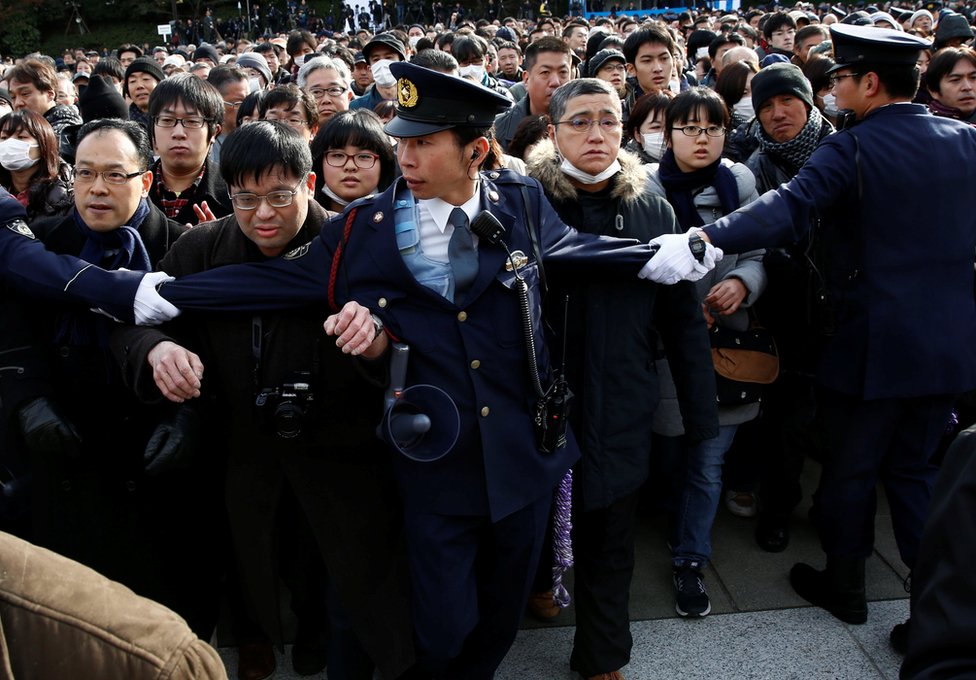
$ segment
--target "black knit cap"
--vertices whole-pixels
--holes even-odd
[[[128,119],[128,108],[123,98],[118,92],[115,87],[107,77],[99,75],[94,75],[87,86],[81,93],[78,100],[78,105],[82,118],[86,123],[96,119],[109,118]]]
[[[813,94],[811,85],[800,68],[795,65],[787,63],[776,63],[762,69],[753,77],[751,85],[753,109],[758,112],[763,104],[775,95],[792,95],[802,100],[809,108],[813,107]]]
[[[132,74],[141,72],[149,74],[158,81],[162,81],[166,76],[158,64],[152,59],[145,57],[141,57],[134,60],[126,69],[123,84],[123,94],[127,96],[127,81]]]
[[[220,65],[220,59],[215,48],[212,45],[204,43],[197,48],[193,55],[193,61],[196,62],[202,59],[208,59],[213,62],[214,65]]]

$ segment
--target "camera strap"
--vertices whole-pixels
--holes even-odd
[[[261,315],[252,316],[251,327],[251,340],[252,356],[254,361],[253,368],[253,382],[256,388],[260,388],[261,384],[261,377],[260,373],[262,353],[263,333],[263,327]]]

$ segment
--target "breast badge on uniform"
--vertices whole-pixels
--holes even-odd
[[[309,251],[311,243],[307,243],[290,251],[284,255],[283,259],[289,261],[298,259],[306,255]]]
[[[15,233],[33,240],[37,238],[36,237],[26,223],[21,219],[15,219],[7,224],[6,227]]]
[[[516,269],[520,269],[527,265],[528,259],[525,253],[520,250],[514,250],[511,254],[510,258],[506,261],[505,266],[506,271],[512,271]]]
[[[405,108],[411,108],[417,105],[419,98],[419,94],[417,88],[413,82],[406,78],[400,78],[397,82],[397,96],[399,105]]]

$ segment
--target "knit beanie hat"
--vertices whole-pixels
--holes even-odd
[[[165,79],[165,75],[159,65],[152,59],[145,57],[141,57],[134,60],[126,69],[123,81],[123,94],[127,96],[127,81],[132,74],[141,72],[149,74],[158,81]]]
[[[934,18],[931,12],[925,9],[920,9],[913,13],[909,21],[909,27],[913,27],[915,22],[919,17],[926,16],[930,19],[930,21],[934,22]]]
[[[82,118],[86,123],[100,118],[116,118],[124,120],[128,120],[128,109],[124,100],[109,79],[104,76],[97,75],[91,77],[89,84],[81,93],[78,100],[78,105]]]
[[[253,68],[259,72],[264,78],[266,85],[272,83],[272,76],[266,60],[263,55],[253,52],[248,52],[237,56],[236,66],[243,68],[248,67]]]
[[[212,45],[204,43],[197,48],[193,55],[193,61],[197,62],[203,59],[209,59],[214,65],[218,65],[220,62],[216,49]]]
[[[813,107],[813,93],[810,83],[804,75],[800,68],[795,65],[787,63],[777,63],[761,69],[753,78],[751,85],[753,108],[758,112],[763,104],[775,95],[789,94],[795,96],[805,102],[808,107]]]

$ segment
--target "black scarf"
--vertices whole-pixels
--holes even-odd
[[[708,166],[689,173],[684,172],[679,169],[675,160],[673,150],[669,148],[662,157],[659,167],[659,178],[665,190],[668,202],[672,205],[679,223],[684,230],[705,225],[694,204],[694,198],[698,190],[708,186],[715,187],[722,209],[723,216],[733,212],[740,207],[738,184],[731,170],[721,163],[721,158]]]

